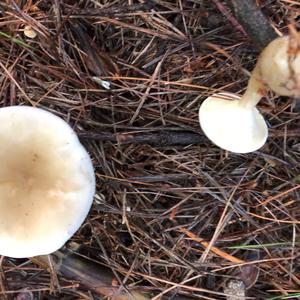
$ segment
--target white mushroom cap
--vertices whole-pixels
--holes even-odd
[[[83,222],[88,213],[92,203],[95,190],[95,177],[93,167],[89,155],[80,143],[75,133],[67,123],[53,114],[41,109],[23,106],[0,108],[0,238],[0,255],[19,258],[48,254],[57,250],[74,234]]]
[[[263,82],[273,91],[282,96],[300,96],[300,51],[295,44],[294,38],[289,36],[285,36],[273,40],[262,52],[259,59],[259,66]]]
[[[266,141],[268,134],[268,128],[262,116],[255,107],[249,107],[241,105],[239,101],[240,97],[234,94],[228,93],[219,93],[207,98],[202,104],[199,111],[199,120],[202,129],[209,139],[218,146],[226,150],[238,153],[246,153],[254,151],[263,146]]]

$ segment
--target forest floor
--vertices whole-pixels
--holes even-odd
[[[201,131],[198,119],[199,106],[206,97],[222,90],[242,94],[260,51],[252,40],[233,16],[227,17],[223,1],[189,0],[163,0],[145,1],[127,0],[43,1],[7,0],[0,3],[0,78],[1,106],[20,105],[32,105],[46,109],[65,119],[75,130],[92,157],[97,179],[97,191],[92,209],[84,224],[65,247],[90,263],[91,274],[96,271],[101,282],[101,268],[111,269],[111,285],[123,290],[123,298],[116,295],[112,299],[230,299],[228,288],[235,282],[241,285],[241,292],[249,299],[295,299],[300,296],[300,242],[299,238],[300,210],[300,127],[299,110],[293,97],[277,97],[270,92],[257,106],[267,121],[270,133],[267,143],[258,151],[247,154],[236,154],[222,150],[210,142]],[[109,299],[109,294],[93,288],[84,282],[86,270],[76,269],[79,276],[70,278],[65,271],[38,265],[31,259],[14,259],[2,257],[0,264],[0,294],[4,300],[63,299]],[[288,33],[288,25],[300,26],[300,5],[298,1],[280,0],[274,1],[257,1],[268,20],[278,34]]]

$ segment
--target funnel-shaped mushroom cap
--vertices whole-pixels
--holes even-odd
[[[199,120],[202,129],[209,139],[218,146],[226,150],[238,153],[246,153],[254,151],[263,146],[267,138],[268,132],[267,126],[263,118],[259,112],[255,107],[250,108],[240,105],[239,98],[235,94],[227,93],[219,93],[207,98],[202,104],[199,111]]]
[[[31,107],[15,106],[0,109],[0,233],[0,255],[20,258],[46,254],[56,251],[73,235],[83,222],[91,206],[95,189],[95,178],[92,164],[88,154],[79,141],[75,133],[67,123],[55,115],[44,110]]]

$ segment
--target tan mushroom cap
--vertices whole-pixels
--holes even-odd
[[[95,176],[90,157],[79,141],[75,133],[67,123],[53,114],[41,109],[24,106],[15,106],[0,109],[0,241],[0,255],[19,258],[48,254],[57,250],[74,234],[86,218],[92,203],[95,190]]]
[[[300,96],[300,50],[296,47],[300,47],[294,44],[295,40],[288,36],[283,36],[272,41],[262,52],[259,60],[261,76],[264,83],[273,91],[282,96]]]
[[[231,93],[219,93],[207,98],[202,104],[199,110],[199,119],[202,130],[211,141],[218,146],[226,150],[237,153],[247,153],[257,150],[265,144],[268,134],[268,128],[262,116],[255,107],[248,108],[250,107],[241,106],[239,101],[240,97]]]
[[[31,26],[27,25],[26,25],[24,29],[24,34],[25,36],[30,38],[33,39],[37,36],[37,34]]]

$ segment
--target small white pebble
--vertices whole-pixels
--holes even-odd
[[[93,77],[92,78],[93,82],[94,81],[103,87],[108,90],[110,90],[110,82],[108,81],[103,80],[95,76]]]

